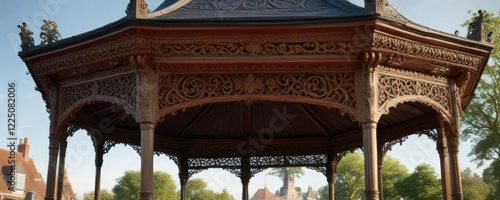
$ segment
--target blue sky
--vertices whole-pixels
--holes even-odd
[[[124,17],[128,1],[109,0],[105,1],[89,0],[32,0],[30,1],[2,1],[0,8],[0,108],[0,130],[6,130],[6,99],[7,83],[13,81],[17,83],[18,113],[18,118],[17,122],[19,129],[17,137],[29,137],[31,146],[30,157],[34,159],[38,168],[45,178],[48,156],[48,138],[49,122],[44,103],[39,93],[34,90],[35,85],[30,75],[26,75],[27,69],[25,65],[16,54],[20,50],[17,25],[27,22],[31,30],[35,32],[34,38],[36,43],[40,42],[38,32],[42,19],[49,19],[58,23],[59,31],[64,39],[99,27]],[[469,10],[476,11],[481,9],[496,13],[500,10],[500,5],[497,1],[487,0],[417,0],[391,0],[395,8],[406,17],[416,23],[438,30],[449,33],[459,30],[462,37],[466,34],[466,29],[460,26],[466,19],[470,18]],[[69,141],[67,160],[68,175],[76,192],[80,195],[93,189],[94,179],[94,155],[91,141],[84,132],[78,132]],[[423,162],[429,163],[439,171],[438,158],[434,143],[425,137],[420,137],[413,136],[401,146],[395,146],[389,155],[396,157],[411,170],[417,165]],[[102,179],[102,188],[111,189],[115,183],[116,178],[120,177],[125,169],[140,170],[140,156],[129,147],[117,146],[104,156],[104,161]],[[241,197],[241,181],[233,175],[222,170],[213,169],[197,174],[193,178],[202,178],[209,183],[210,188],[219,191],[226,187],[237,200]],[[277,177],[265,177],[266,171],[256,175],[251,181],[249,186],[251,195],[266,182],[269,189],[274,193],[282,184]],[[326,179],[323,175],[306,169],[306,176],[295,181],[305,191],[309,185],[316,189],[326,184]],[[168,171],[178,183],[176,165],[166,157],[155,157],[155,170]],[[470,167],[474,172],[481,173],[483,168],[478,168],[467,156],[470,150],[470,143],[462,142],[461,149],[461,164],[462,168]],[[3,134],[0,138],[0,148],[6,148],[7,135]],[[151,9],[160,4],[161,0],[148,0]],[[355,0],[359,4],[363,0]]]

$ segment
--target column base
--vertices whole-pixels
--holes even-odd
[[[151,192],[140,192],[140,196],[141,200],[153,200],[153,193]]]
[[[366,195],[365,199],[368,200],[379,200],[379,191],[377,190],[365,190],[365,195]]]
[[[452,199],[455,200],[462,200],[463,199],[462,194],[452,194]]]

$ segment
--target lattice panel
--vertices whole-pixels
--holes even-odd
[[[65,110],[71,106],[79,101],[84,99],[88,97],[99,95],[115,97],[119,100],[125,101],[129,104],[124,108],[129,111],[135,111],[136,97],[136,77],[133,73],[125,76],[115,77],[97,81],[82,84],[68,87],[64,87],[62,90],[62,94],[64,98],[63,103],[63,109]]]
[[[386,75],[382,74],[378,76],[379,80],[379,107],[383,105],[387,102],[395,98],[399,97],[408,96],[423,97],[427,97],[437,102],[447,110],[449,110],[449,91],[448,87],[424,81],[415,80],[415,79],[404,78]]]
[[[267,166],[274,166],[278,167],[281,166],[293,165],[298,166],[302,165],[303,166],[309,166],[326,165],[328,161],[328,157],[324,154],[320,154],[318,155],[309,155],[287,156],[271,156],[255,157],[251,157],[250,159],[250,163],[252,167]]]
[[[305,97],[330,102],[342,104],[348,107],[354,108],[355,104],[355,96],[354,92],[355,82],[355,73],[333,73],[331,74],[245,74],[207,75],[168,75],[160,77],[160,84],[159,105],[160,109],[174,105],[205,98],[236,95],[269,95],[286,96]]]
[[[219,56],[260,56],[264,55],[268,56],[297,55],[346,55],[348,56],[360,53],[361,49],[367,46],[370,40],[368,36],[364,34],[319,36],[315,37],[302,37],[298,38],[288,37],[279,38],[275,37],[267,38],[258,38],[254,37],[240,38],[208,39],[181,39],[143,38],[138,38],[139,47],[143,53],[159,56]]]
[[[188,161],[188,165],[190,169],[199,168],[223,168],[227,167],[231,168],[235,166],[240,166],[241,164],[241,158],[237,157],[234,157],[230,158],[189,158]]]

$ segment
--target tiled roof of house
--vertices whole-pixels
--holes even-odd
[[[262,188],[256,191],[256,192],[252,198],[250,199],[253,200],[274,200],[274,196],[267,188]]]
[[[46,186],[42,176],[37,169],[33,160],[27,155],[27,159],[22,153],[16,152],[15,159],[16,164],[21,167],[25,174],[26,179],[25,180],[25,192],[35,192],[36,196],[35,200],[43,200],[45,196],[45,190]],[[1,174],[3,178],[0,182],[0,193],[5,194],[11,194],[11,191],[9,191],[6,179],[9,177],[4,173]],[[6,149],[0,149],[0,158],[9,158],[11,151]],[[9,159],[0,159],[0,164],[2,168],[10,166]]]

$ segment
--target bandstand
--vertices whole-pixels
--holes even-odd
[[[192,174],[208,168],[223,168],[242,179],[242,200],[248,200],[248,182],[253,175],[269,167],[305,166],[323,173],[327,179],[332,200],[336,164],[346,152],[361,147],[364,153],[366,199],[383,199],[381,170],[383,157],[393,144],[402,142],[411,134],[426,135],[435,141],[440,158],[443,199],[462,199],[459,160],[460,117],[470,100],[493,47],[484,33],[480,16],[469,28],[468,38],[440,32],[414,23],[402,16],[386,0],[365,0],[365,7],[360,7],[343,0],[167,0],[151,12],[145,0],[131,0],[124,18],[83,34],[57,41],[51,38],[42,45],[35,46],[26,26],[20,26],[23,51],[19,54],[27,66],[50,112],[49,155],[46,200],[60,199],[62,186],[67,140],[77,129],[85,129],[93,140],[96,154],[95,196],[99,199],[100,178],[103,155],[117,144],[127,144],[141,154],[141,200],[152,199],[153,155],[168,156],[178,165],[181,189],[181,199],[185,199],[185,185]]]

